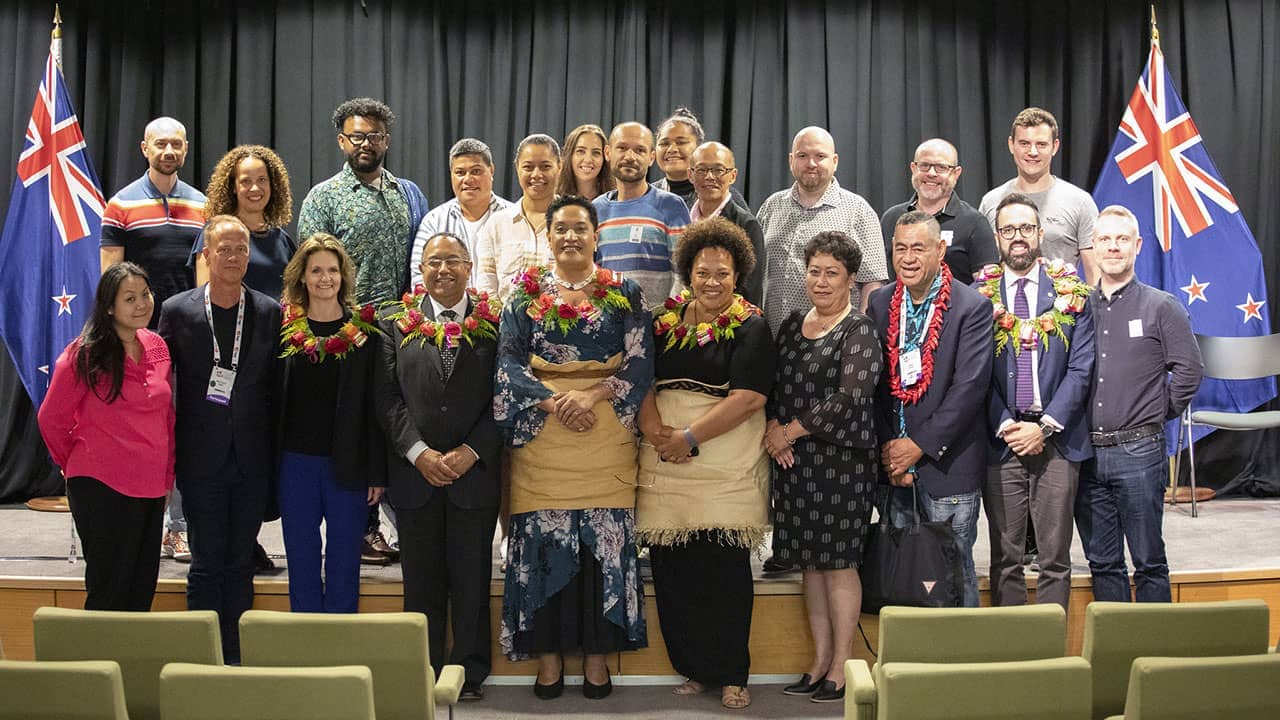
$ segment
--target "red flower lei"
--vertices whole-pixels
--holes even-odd
[[[363,347],[370,335],[382,333],[373,323],[376,318],[376,312],[371,304],[351,308],[351,316],[335,334],[318,338],[310,327],[305,309],[299,305],[282,304],[282,316],[281,343],[284,348],[279,357],[283,358],[302,353],[312,363],[323,362],[328,356],[342,360],[355,348]]]
[[[426,292],[422,285],[417,285],[412,293],[404,293],[400,299],[386,302],[384,306],[397,308],[397,312],[387,315],[404,337],[399,345],[403,346],[416,338],[423,345],[428,342],[433,342],[440,348],[455,348],[462,339],[474,346],[474,336],[496,340],[500,309],[500,304],[487,293],[468,288],[466,294],[473,308],[471,314],[459,321],[444,322],[427,320],[425,316],[419,309]]]
[[[940,267],[941,285],[933,302],[934,310],[921,349],[921,378],[911,387],[902,387],[899,364],[900,343],[899,332],[905,286],[899,279],[890,302],[886,343],[888,356],[890,388],[893,396],[906,404],[916,404],[930,386],[934,369],[934,354],[939,342],[944,313],[949,306],[951,291],[952,275],[946,264],[942,263]]]
[[[621,277],[606,268],[597,268],[593,281],[597,287],[588,294],[588,298],[577,305],[566,303],[554,288],[554,283],[547,280],[551,272],[549,266],[531,266],[516,278],[509,303],[516,307],[526,305],[526,312],[533,321],[543,325],[547,331],[557,327],[563,335],[582,322],[590,323],[599,319],[605,312],[626,311],[631,310],[630,302],[621,291],[622,283]]]

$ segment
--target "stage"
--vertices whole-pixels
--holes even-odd
[[[1280,499],[1220,499],[1200,504],[1200,517],[1192,519],[1189,505],[1167,506],[1164,524],[1175,602],[1257,597],[1266,600],[1272,608],[1271,638],[1280,636]],[[41,605],[80,607],[84,601],[82,561],[69,562],[71,516],[64,513],[39,513],[16,505],[0,507],[0,636],[6,657],[23,660],[32,656],[31,615]],[[756,594],[751,642],[753,682],[777,682],[798,674],[808,662],[811,647],[798,574],[764,577],[755,558]],[[649,648],[612,658],[613,670],[620,684],[653,684],[677,681],[666,657],[652,595],[646,579]],[[260,539],[279,567],[274,575],[258,575],[256,608],[288,610],[287,569],[278,521],[264,526]],[[361,612],[401,610],[400,566],[384,567],[362,566]],[[1073,587],[1068,622],[1068,653],[1079,653],[1082,640],[1084,609],[1090,598],[1088,568],[1076,537],[1073,549]],[[155,609],[185,609],[185,565],[162,559]],[[493,683],[498,684],[533,675],[532,662],[510,663],[494,652]],[[975,557],[985,604],[988,549],[985,516],[981,521]],[[492,611],[496,636],[502,591],[495,543]],[[874,648],[877,628],[875,616],[863,616],[863,626]],[[872,659],[859,637],[854,646],[855,655]],[[578,673],[570,659],[568,674]],[[1027,581],[1034,588],[1033,573]]]

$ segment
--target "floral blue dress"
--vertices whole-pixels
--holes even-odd
[[[589,508],[576,510],[549,509],[513,514],[510,524],[507,574],[505,579],[500,648],[509,659],[520,660],[528,656],[515,648],[515,633],[531,631],[535,613],[574,579],[580,569],[579,548],[590,549],[603,574],[603,614],[608,621],[625,631],[627,649],[646,647],[647,637],[635,540],[633,508]],[[650,315],[643,310],[640,287],[626,279],[620,288],[632,307],[631,311],[606,311],[593,320],[581,320],[565,334],[559,328],[547,329],[528,315],[528,301],[514,301],[504,309],[501,321],[493,415],[511,447],[519,447],[531,441],[544,427],[549,415],[536,405],[553,394],[533,373],[528,365],[532,354],[557,364],[583,360],[605,361],[622,352],[622,363],[614,375],[601,381],[613,389],[612,405],[621,424],[635,434],[638,410],[653,381],[654,357]],[[555,287],[546,276],[542,287]]]

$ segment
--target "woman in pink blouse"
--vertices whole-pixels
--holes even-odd
[[[155,306],[146,271],[131,262],[122,262],[109,267],[100,278],[92,314],[79,336],[57,358],[49,390],[37,416],[40,430],[52,457],[67,479],[67,494],[85,558],[86,609],[149,611],[158,576],[161,523],[166,493],[174,484],[174,411],[171,399],[169,350],[160,336],[146,329]]]

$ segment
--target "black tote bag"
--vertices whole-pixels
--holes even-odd
[[[912,522],[905,528],[894,528],[889,519],[888,512],[892,490],[885,494],[878,523],[870,529],[863,562],[859,572],[863,590],[862,612],[877,614],[882,607],[892,605],[923,607],[959,607],[963,602],[963,575],[960,551],[949,522],[922,521],[924,512],[914,484],[912,488],[913,502]]]

